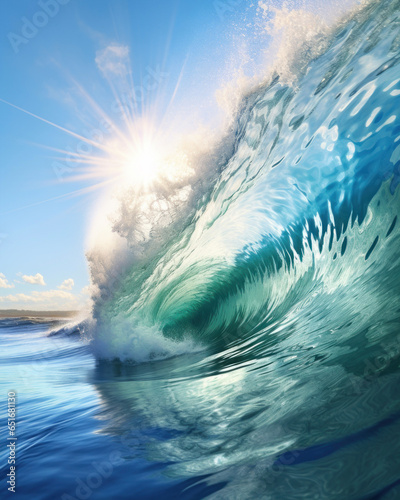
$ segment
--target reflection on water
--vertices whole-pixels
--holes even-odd
[[[398,392],[399,374],[392,373],[396,359],[361,383],[338,363],[327,367],[316,365],[311,374],[291,373],[290,368],[273,369],[262,362],[227,373],[179,378],[181,359],[161,367],[147,367],[141,378],[138,368],[99,364],[94,373],[94,384],[100,396],[102,428],[101,432],[114,437],[125,461],[143,459],[164,465],[163,473],[172,478],[200,478],[207,475],[206,484],[225,485],[215,498],[254,498],[268,493],[268,498],[305,498],[305,490],[309,498],[339,498],[341,491],[348,499],[354,489],[359,495],[368,493],[396,480],[399,468],[397,438],[400,427]]]

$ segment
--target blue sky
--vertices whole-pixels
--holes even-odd
[[[192,122],[208,121],[215,112],[214,91],[228,76],[232,48],[243,35],[242,26],[250,11],[255,12],[254,3],[245,1],[183,0],[131,1],[125,0],[20,0],[9,4],[0,19],[2,76],[0,86],[1,99],[81,136],[88,137],[95,130],[102,128],[101,119],[80,92],[81,87],[118,124],[120,116],[109,81],[118,72],[117,61],[128,61],[138,98],[138,114],[155,102],[158,115],[165,113],[178,81],[180,82],[170,114],[185,121],[189,116]],[[95,203],[101,194],[101,189],[73,196],[68,195],[93,185],[93,179],[74,179],[81,166],[66,164],[65,155],[54,150],[77,152],[84,149],[85,144],[78,138],[0,101],[2,162],[0,169],[0,308],[52,309],[77,307],[85,301],[89,279],[85,255],[88,228]],[[121,94],[125,89],[112,80]]]

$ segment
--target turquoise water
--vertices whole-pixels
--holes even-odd
[[[44,499],[65,498],[356,499],[400,499],[400,327],[399,191],[400,165],[400,1],[368,3],[323,39],[324,51],[311,59],[289,84],[278,72],[243,96],[228,148],[208,178],[192,186],[194,194],[184,216],[177,214],[154,242],[143,242],[147,258],[124,263],[97,261],[95,252],[90,256],[93,282],[97,285],[92,322],[62,330],[56,324],[10,321],[0,323],[2,374],[13,373],[14,387],[2,381],[3,394],[14,388],[19,397],[18,497]],[[130,244],[135,232],[126,221],[117,225]],[[58,334],[48,336],[49,327]]]

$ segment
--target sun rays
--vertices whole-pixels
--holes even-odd
[[[152,93],[146,96],[146,100],[140,101],[131,98],[127,104],[127,96],[135,96],[139,87],[134,83],[129,61],[124,61],[126,68],[122,71],[121,66],[106,64],[108,74],[103,74],[111,91],[112,101],[105,106],[111,110],[108,114],[97,100],[75,79],[69,78],[77,94],[76,103],[78,110],[90,110],[81,118],[87,132],[79,133],[24,108],[0,98],[0,102],[9,106],[64,133],[77,141],[73,147],[55,147],[50,144],[39,144],[39,146],[54,153],[51,157],[56,179],[50,174],[48,182],[81,183],[85,185],[68,193],[38,202],[43,203],[56,199],[80,196],[105,188],[128,187],[140,190],[147,190],[165,168],[166,158],[170,152],[170,131],[160,133],[161,127],[154,124],[163,122],[157,110],[158,103],[163,97],[163,82],[151,86]],[[181,73],[166,106],[167,111],[174,100],[182,76]],[[114,74],[108,69],[118,67],[118,74]],[[160,70],[157,74],[164,78],[166,74]],[[91,125],[88,120],[96,125]]]

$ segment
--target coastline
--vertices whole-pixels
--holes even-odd
[[[4,319],[5,318],[55,318],[57,319],[72,318],[78,315],[78,311],[41,311],[25,310],[10,309],[6,310],[0,310],[0,318]]]

